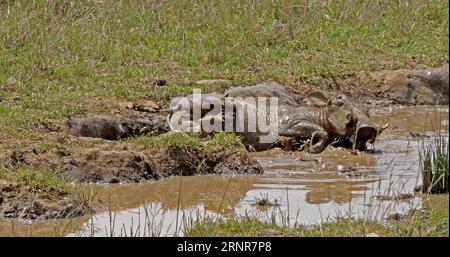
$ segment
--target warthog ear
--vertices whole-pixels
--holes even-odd
[[[327,106],[329,100],[322,91],[313,91],[309,93],[308,93],[307,97],[311,102],[314,105],[320,107]]]

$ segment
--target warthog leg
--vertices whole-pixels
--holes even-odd
[[[329,136],[323,127],[312,122],[304,120],[300,120],[293,125],[291,125],[285,129],[281,129],[280,136],[285,137],[290,137],[296,139],[296,140],[301,139],[309,139],[310,143],[309,152],[312,153],[320,153],[325,149],[329,142]]]
[[[309,152],[310,153],[316,154],[322,152],[327,146],[329,142],[329,136],[327,132],[319,130],[320,131],[316,131],[312,134],[310,143]]]

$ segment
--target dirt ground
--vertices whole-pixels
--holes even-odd
[[[0,216],[7,218],[11,218],[25,220],[39,220],[61,218],[66,218],[84,215],[92,212],[91,208],[81,201],[74,198],[68,193],[61,192],[53,195],[43,193],[38,190],[34,190],[30,187],[21,183],[11,182],[0,179]]]
[[[370,71],[357,71],[340,76],[326,78],[322,79],[315,83],[305,83],[298,81],[287,84],[290,91],[296,94],[299,101],[304,101],[304,95],[313,90],[334,91],[346,94],[372,107],[378,107],[396,105],[423,105],[448,104],[449,83],[448,79],[449,67],[448,60],[440,67],[434,67],[439,70],[437,74],[432,74],[428,79],[420,73],[434,69],[420,66],[413,69],[388,70]]]

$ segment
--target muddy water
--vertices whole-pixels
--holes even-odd
[[[252,215],[264,220],[274,219],[282,225],[313,224],[329,221],[337,217],[349,215],[356,217],[383,221],[390,214],[407,212],[413,208],[419,208],[430,199],[418,193],[412,198],[399,201],[382,199],[397,195],[413,193],[415,187],[420,184],[418,147],[423,143],[428,144],[433,131],[439,129],[448,135],[449,106],[431,107],[409,107],[387,108],[375,110],[372,115],[380,124],[389,123],[391,127],[380,136],[371,151],[354,155],[347,149],[328,148],[320,155],[313,155],[302,152],[287,152],[277,149],[253,154],[265,169],[264,175],[240,176],[214,176],[174,177],[163,180],[135,185],[97,185],[89,187],[106,207],[105,211],[91,217],[87,216],[69,220],[38,222],[31,224],[26,224],[16,221],[0,221],[0,235],[22,235],[115,236],[164,236],[181,235],[195,220],[214,219],[219,215],[226,218],[235,215]],[[271,207],[259,207],[254,204],[256,199],[266,198],[271,202],[279,205]]]

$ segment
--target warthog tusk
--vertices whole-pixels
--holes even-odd
[[[380,134],[386,129],[389,127],[389,123],[387,123],[384,125],[379,129],[377,129],[377,133],[375,138],[372,143],[373,149],[374,151],[375,149],[375,142]]]
[[[360,128],[360,121],[358,121],[357,124],[356,128],[355,137],[352,147],[352,153],[353,153],[357,152],[355,151],[356,147],[356,143],[358,139],[358,132]]]

